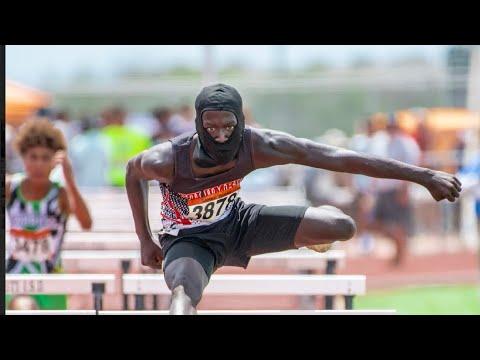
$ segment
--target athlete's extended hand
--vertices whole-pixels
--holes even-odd
[[[163,255],[162,251],[159,246],[157,246],[152,240],[148,241],[141,241],[141,263],[142,265],[150,267],[154,269],[161,269],[162,267]]]
[[[450,174],[444,172],[431,170],[430,175],[424,184],[424,186],[428,189],[432,196],[436,201],[440,201],[447,198],[450,202],[454,202],[456,197],[457,199],[460,195],[461,189],[461,183],[454,175]]]

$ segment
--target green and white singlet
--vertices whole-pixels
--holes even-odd
[[[46,273],[59,272],[61,265],[60,253],[65,232],[67,216],[61,212],[59,205],[60,184],[53,181],[51,188],[43,199],[32,201],[26,200],[22,195],[20,186],[24,178],[23,174],[16,174],[12,180],[10,188],[10,198],[6,206],[7,213],[10,226],[8,233],[6,248],[7,258],[7,273]]]

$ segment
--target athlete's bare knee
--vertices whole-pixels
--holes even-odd
[[[327,208],[322,207],[323,215],[326,222],[329,223],[330,229],[330,233],[334,235],[332,240],[340,240],[342,241],[351,239],[355,235],[356,229],[356,225],[354,220],[350,216],[346,214],[341,210],[332,206],[328,206]],[[327,211],[327,213],[324,212]]]
[[[343,213],[341,215],[337,215],[335,219],[335,224],[337,228],[338,238],[337,240],[347,240],[352,239],[356,232],[356,225],[354,220],[349,216]]]
[[[336,230],[335,231],[338,237],[336,240],[349,240],[355,235],[356,231],[356,225],[354,220],[340,209],[333,206],[327,205],[323,205],[318,208],[324,211],[328,211],[330,216],[332,217],[332,222]]]
[[[329,223],[330,231],[328,232],[335,236],[333,236],[332,240],[346,240],[351,239],[354,235],[356,231],[356,226],[354,221],[351,217],[346,214],[341,210],[335,207],[328,205],[324,205],[317,208],[317,212],[314,216],[319,220],[319,231],[321,232],[324,223]]]

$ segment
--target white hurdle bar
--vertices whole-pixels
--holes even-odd
[[[396,315],[396,310],[199,310],[197,314],[200,315],[309,315],[307,316],[314,315]],[[97,315],[97,312],[93,310],[6,310],[6,315]],[[142,311],[115,311],[117,310],[107,311],[103,310],[98,312],[98,315],[148,315],[152,316],[161,315],[169,315],[169,310],[149,311],[148,310]]]
[[[362,275],[248,275],[221,275],[212,275],[209,283],[205,289],[204,294],[265,295],[343,295],[345,299],[346,309],[351,310],[353,306],[353,296],[362,295],[366,293],[366,276]],[[162,274],[124,274],[123,279],[123,289],[125,294],[145,295],[150,294],[171,294]]]
[[[323,253],[319,253],[306,248],[302,248],[297,250],[291,250],[254,256],[251,259],[249,266],[266,268],[265,267],[279,266],[303,273],[311,273],[322,268],[326,274],[334,274],[337,264],[345,259],[345,252],[341,250],[333,250]],[[70,266],[79,266],[86,270],[90,268],[101,266],[101,271],[115,271],[115,267],[121,267],[121,274],[128,273],[133,263],[135,267],[140,268],[140,250],[66,250],[62,252],[62,261],[66,271],[72,271]],[[135,299],[135,307],[139,310],[143,309],[144,303],[143,295],[137,295]],[[330,296],[325,296],[325,309],[333,309],[333,298]],[[128,310],[128,297],[124,295],[123,302],[123,309]],[[156,299],[154,296],[154,304],[156,304]],[[304,301],[312,301],[307,299]]]
[[[102,309],[102,299],[104,293],[114,294],[116,290],[115,285],[115,274],[6,274],[6,294],[16,295],[43,294],[66,294],[70,295],[79,294],[93,294],[94,298],[95,310],[98,311]]]
[[[396,314],[396,310],[198,310],[197,315],[392,315]],[[149,311],[135,311],[100,311],[98,315],[169,315],[169,310]]]
[[[97,312],[94,310],[6,310],[6,315],[97,315]]]

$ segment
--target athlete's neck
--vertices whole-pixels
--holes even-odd
[[[52,183],[48,178],[45,180],[34,180],[29,178],[25,178],[21,183],[20,188],[22,195],[27,201],[31,201],[40,200],[44,198],[50,189]]]

